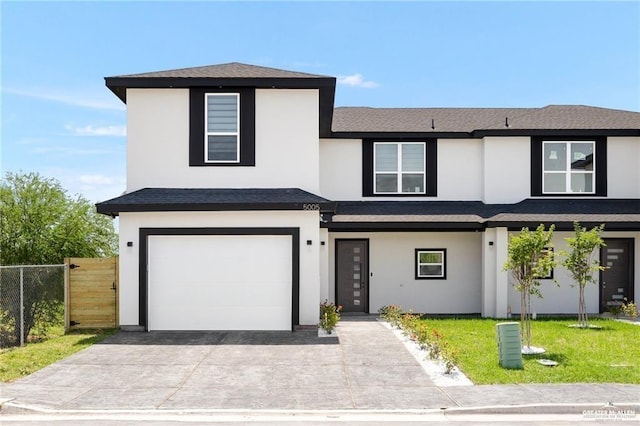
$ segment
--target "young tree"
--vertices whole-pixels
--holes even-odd
[[[79,196],[73,197],[68,195],[57,180],[44,177],[36,173],[19,174],[7,173],[0,183],[0,265],[28,265],[61,264],[65,257],[94,257],[113,256],[117,251],[117,237],[111,218],[97,213],[95,207],[87,200]],[[50,272],[40,276],[34,284],[34,288],[24,292],[24,337],[27,337],[32,327],[39,321],[51,321],[60,310],[61,296],[51,289],[60,288],[50,284],[61,278],[61,273]],[[0,312],[0,318],[7,314],[18,324],[21,307],[15,306],[6,313]],[[16,327],[16,340],[20,342],[19,327]],[[3,303],[4,307],[12,305]]]
[[[549,230],[545,232],[545,227],[542,223],[533,233],[527,228],[523,228],[519,234],[509,236],[508,253],[507,261],[503,269],[511,271],[512,276],[515,281],[514,286],[521,294],[521,304],[520,313],[523,330],[523,347],[531,348],[531,296],[543,297],[539,288],[540,284],[539,277],[547,276],[556,264],[553,255],[551,239],[553,234],[554,225],[550,226]]]
[[[563,251],[561,252],[564,257],[562,264],[571,274],[574,281],[577,285],[579,289],[578,308],[578,326],[585,328],[589,327],[587,310],[584,295],[585,286],[589,283],[597,283],[593,273],[607,269],[601,266],[596,258],[596,250],[606,245],[601,236],[604,229],[604,224],[597,226],[590,230],[580,226],[578,222],[574,222],[574,236],[565,238],[571,251],[569,252]]]

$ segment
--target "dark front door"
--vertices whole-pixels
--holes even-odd
[[[368,313],[368,240],[336,240],[336,302],[343,306],[343,312],[353,312]]]
[[[633,300],[633,251],[634,239],[605,239],[606,246],[601,249],[600,259],[601,265],[608,268],[600,273],[600,312],[606,312],[621,305],[625,298],[630,301]]]

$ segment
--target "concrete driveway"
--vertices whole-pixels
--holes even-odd
[[[329,410],[334,413],[375,411],[393,413],[452,408],[447,413],[476,411],[480,413],[563,413],[580,414],[586,409],[600,410],[625,409],[640,414],[640,385],[587,383],[567,384],[527,384],[437,387],[394,333],[371,317],[345,317],[338,325],[338,337],[318,338],[316,331],[276,332],[139,333],[123,332],[18,381],[0,385],[0,424],[7,407],[62,412],[66,410],[151,410],[156,413],[169,412],[219,410],[243,412],[250,410]]]
[[[2,398],[14,398],[13,403],[60,410],[109,409],[135,410],[140,409],[295,409],[312,410],[333,409],[424,409],[456,406],[455,402],[433,383],[415,359],[389,330],[375,320],[345,320],[339,324],[338,337],[318,338],[316,331],[306,330],[294,332],[236,332],[146,333],[122,332],[14,383],[3,386]]]

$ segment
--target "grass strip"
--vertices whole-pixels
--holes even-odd
[[[429,328],[438,330],[457,353],[458,366],[475,384],[548,383],[619,383],[640,384],[640,346],[637,341],[640,336],[640,326],[606,319],[592,319],[590,323],[602,327],[590,329],[572,328],[568,326],[576,323],[576,319],[537,319],[532,324],[532,345],[546,349],[546,353],[532,356],[524,356],[524,370],[512,370],[500,368],[498,360],[498,346],[495,325],[505,320],[481,319],[438,319],[420,319]],[[538,363],[536,359],[550,359],[560,363],[554,367],[548,367]]]
[[[60,326],[50,329],[45,337],[38,338],[22,347],[0,349],[0,382],[9,382],[28,375],[68,356],[101,341],[107,337],[116,333],[118,329],[98,329],[74,330],[64,335],[64,328]]]

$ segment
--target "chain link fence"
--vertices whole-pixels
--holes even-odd
[[[64,273],[65,265],[23,265],[21,266],[0,266],[0,348],[23,345],[27,342],[30,335],[37,334],[44,334],[49,327],[56,326],[64,326]]]

